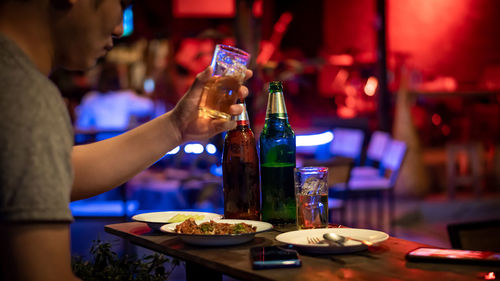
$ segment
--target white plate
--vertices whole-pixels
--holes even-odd
[[[247,220],[225,219],[221,219],[216,222],[223,223],[227,223],[231,224],[244,223],[257,227],[256,232],[239,234],[218,235],[214,235],[190,234],[186,234],[176,233],[175,230],[176,226],[181,223],[175,223],[164,225],[160,228],[161,231],[177,235],[185,242],[190,244],[208,246],[221,246],[241,244],[250,241],[254,238],[255,234],[267,231],[272,229],[272,225],[268,223],[259,221]],[[196,221],[197,224],[200,224],[206,221]]]
[[[139,214],[132,217],[133,220],[147,223],[152,229],[159,230],[162,225],[172,223],[185,221],[187,218],[192,217],[196,220],[217,220],[222,218],[222,215],[214,213],[201,212],[181,211],[168,211],[164,212],[155,212]]]
[[[361,243],[353,240],[349,240],[345,242],[345,246],[331,246],[327,243],[315,244],[308,244],[307,238],[317,237],[323,240],[323,234],[332,232],[337,234],[362,240],[366,240],[375,244],[379,243],[388,239],[389,235],[384,232],[366,229],[346,228],[321,228],[319,229],[311,229],[294,231],[288,232],[278,235],[275,239],[280,242],[292,245],[305,252],[326,254],[327,253],[348,253],[360,251],[365,249],[368,247]]]

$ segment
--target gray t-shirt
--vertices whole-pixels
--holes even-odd
[[[34,65],[18,46],[0,33],[0,221],[20,222],[25,221],[45,222],[50,221],[68,222],[73,220],[69,207],[70,195],[73,178],[73,173],[71,163],[71,152],[73,144],[73,134],[68,112],[58,89],[49,79],[36,69]]]

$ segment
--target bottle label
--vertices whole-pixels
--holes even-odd
[[[266,120],[272,117],[280,119],[287,119],[287,113],[286,106],[284,100],[283,93],[281,92],[273,92],[275,93],[270,93],[268,99],[268,104],[266,114]]]

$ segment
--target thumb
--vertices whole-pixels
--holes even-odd
[[[209,65],[203,72],[197,74],[196,78],[187,94],[193,94],[200,95],[206,83],[210,78],[212,75],[212,69]]]

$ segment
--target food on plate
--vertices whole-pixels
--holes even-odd
[[[175,223],[184,221],[190,218],[192,218],[195,220],[201,220],[205,219],[205,216],[203,215],[194,215],[182,214],[178,214],[168,219],[168,223]]]
[[[175,229],[176,233],[189,234],[195,234],[218,235],[239,234],[256,232],[256,227],[245,223],[238,223],[234,224],[224,223],[218,223],[211,220],[207,222],[202,223],[198,226],[193,218],[189,218],[182,223],[177,225]]]

